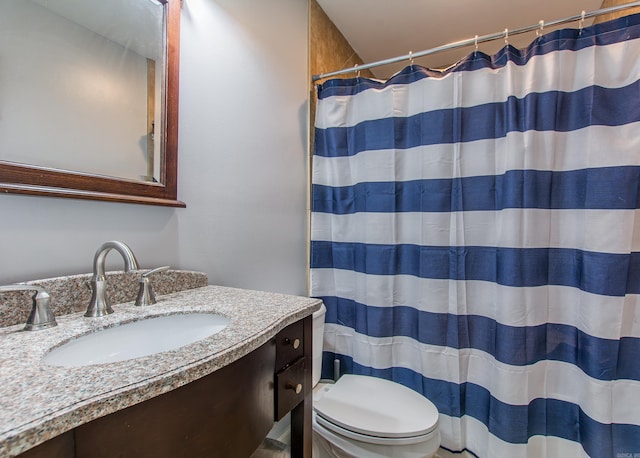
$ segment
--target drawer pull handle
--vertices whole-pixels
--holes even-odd
[[[296,351],[300,346],[300,342],[301,343],[299,338],[295,338],[292,342],[292,340],[288,338],[285,338],[284,342],[286,343],[284,344],[291,344]]]
[[[302,391],[303,385],[299,383],[295,385],[289,384],[288,383],[287,388],[290,389],[294,390],[296,394],[300,394]]]

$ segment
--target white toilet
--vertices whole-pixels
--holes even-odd
[[[319,383],[321,367],[324,323],[326,309],[324,305],[313,316],[313,362],[312,373],[314,386],[313,397],[313,458],[339,457],[378,458],[429,458],[435,456],[440,444],[437,409],[433,403],[407,387],[384,379],[359,375],[344,375],[335,383]]]

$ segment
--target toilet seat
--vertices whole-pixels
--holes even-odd
[[[340,435],[364,442],[382,445],[404,445],[417,443],[427,440],[438,427],[438,411],[430,401],[414,391],[400,384],[383,379],[366,376],[348,374],[341,377],[314,405],[317,423],[326,428]]]
[[[317,414],[317,412],[314,412],[314,420],[317,425],[340,436],[350,439],[371,444],[387,446],[400,446],[418,444],[430,440],[438,431],[432,431],[424,435],[400,438],[390,438],[371,436],[354,432],[336,425]]]

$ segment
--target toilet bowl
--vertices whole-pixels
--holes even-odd
[[[324,319],[327,310],[324,305],[313,316],[313,359],[312,374],[314,386],[312,423],[313,431],[313,458],[346,457],[369,458],[379,457],[410,458],[430,458],[435,456],[440,444],[437,409],[430,401],[414,391],[398,383],[375,377],[347,374],[343,376],[335,383],[319,383],[321,366]]]

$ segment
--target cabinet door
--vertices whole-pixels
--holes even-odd
[[[143,458],[182,457],[249,457],[268,433],[273,424],[274,397],[273,382],[275,359],[275,349],[273,343],[268,343],[239,360],[211,374],[172,391],[83,425],[76,429],[76,456],[96,458],[129,457]]]
[[[74,455],[74,431],[68,431],[45,442],[19,455],[20,458],[72,458]]]

